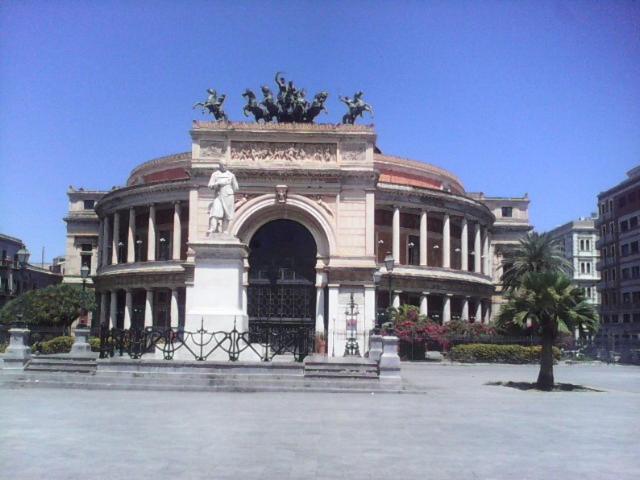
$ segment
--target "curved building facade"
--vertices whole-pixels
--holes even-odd
[[[360,342],[375,323],[376,310],[408,303],[418,306],[423,314],[443,323],[456,318],[472,322],[490,321],[496,277],[501,271],[492,235],[505,235],[497,229],[496,210],[488,206],[482,195],[466,192],[459,178],[446,170],[424,163],[382,154],[376,147],[376,134],[372,126],[195,122],[191,131],[192,151],[156,159],[136,166],[122,188],[115,188],[101,195],[94,208],[97,215],[97,264],[92,277],[100,305],[99,322],[127,329],[130,325],[218,329],[246,328],[253,322],[275,321],[308,326],[326,334],[329,353],[342,353],[346,336],[346,309],[352,298],[357,307]],[[235,213],[227,236],[209,233],[209,210],[214,195],[207,182],[222,162],[235,175],[240,188],[235,197]],[[525,196],[515,222],[508,222],[510,231],[526,232],[530,228],[526,217],[528,201]],[[396,262],[390,273],[384,266],[383,259],[390,253]],[[374,272],[382,274],[376,285]]]

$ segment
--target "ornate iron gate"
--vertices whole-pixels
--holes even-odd
[[[248,311],[250,330],[277,327],[309,332],[305,337],[312,339],[315,326],[315,276],[316,246],[312,236],[304,226],[291,220],[276,220],[266,224],[257,231],[250,243],[248,301]],[[312,348],[312,341],[305,346],[299,348]]]

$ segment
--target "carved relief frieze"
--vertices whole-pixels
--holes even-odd
[[[219,158],[224,156],[226,148],[224,141],[215,141],[203,140],[200,144],[200,157],[207,158]]]
[[[342,161],[350,163],[357,162],[364,162],[366,157],[366,145],[359,143],[351,143],[347,144],[341,144],[340,152]]]
[[[231,160],[245,162],[258,162],[267,161],[279,163],[307,162],[328,163],[336,162],[337,157],[335,144],[323,143],[276,142],[231,142]]]

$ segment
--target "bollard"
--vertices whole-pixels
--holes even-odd
[[[24,366],[31,358],[31,350],[27,343],[27,339],[31,330],[25,328],[9,328],[10,342],[3,356],[4,363],[3,370],[14,371],[24,370]]]
[[[399,339],[395,336],[382,336],[382,353],[379,364],[380,376],[381,379],[396,380],[400,380],[400,358],[398,354],[398,345]]]
[[[88,338],[90,333],[90,329],[81,327],[77,327],[75,330],[75,338],[69,355],[76,356],[95,356],[95,354],[91,351],[91,347],[88,342]]]
[[[383,339],[382,335],[377,335],[375,334],[370,336],[369,341],[369,359],[379,363],[380,359],[383,352]]]

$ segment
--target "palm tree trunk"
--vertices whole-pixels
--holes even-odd
[[[547,333],[542,335],[542,348],[540,360],[540,369],[536,387],[541,390],[549,391],[553,389],[554,383],[553,362],[554,364],[553,349],[554,337]]]

